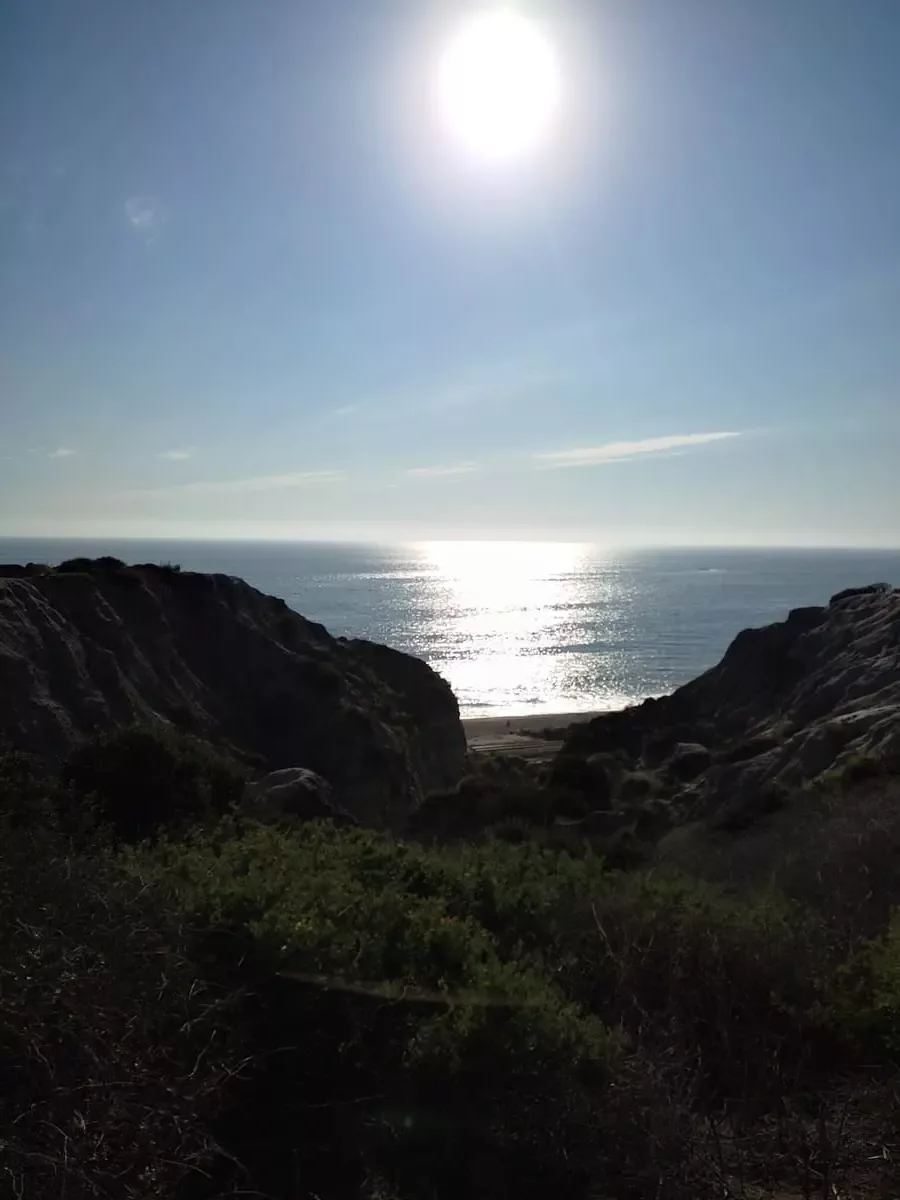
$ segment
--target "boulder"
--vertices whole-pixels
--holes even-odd
[[[660,785],[656,777],[645,771],[639,771],[623,775],[618,787],[617,798],[621,803],[632,803],[644,800],[653,795]]]
[[[303,820],[330,819],[338,823],[356,823],[351,814],[335,802],[332,787],[324,778],[305,768],[282,768],[271,773],[248,787],[248,798],[267,813],[297,818]]]
[[[671,757],[666,765],[668,771],[673,778],[681,782],[690,782],[707,770],[711,761],[711,755],[708,748],[698,743],[677,743],[673,749]]]

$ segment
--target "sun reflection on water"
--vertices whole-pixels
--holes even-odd
[[[577,543],[512,542],[423,543],[421,547],[434,645],[428,660],[449,680],[465,711],[490,713],[490,699],[503,697],[503,711],[508,714],[619,707],[635,698],[625,693],[626,666],[621,646],[621,589],[616,562],[595,547]],[[600,620],[600,640],[584,646],[581,610],[589,606],[595,616],[608,608],[608,617]]]

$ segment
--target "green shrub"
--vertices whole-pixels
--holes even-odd
[[[164,827],[199,821],[223,812],[242,797],[246,774],[233,760],[197,739],[162,726],[136,726],[97,736],[73,752],[62,770],[62,781],[69,794],[71,808],[90,805],[99,821],[110,824],[120,838],[132,840],[150,836]]]
[[[119,571],[125,568],[125,563],[121,560],[112,556],[102,556],[97,558],[77,557],[63,561],[57,566],[56,570],[61,573],[79,573],[94,574]]]
[[[593,1054],[603,1042],[600,1027],[590,1018],[580,1021],[556,989],[542,980],[539,969],[566,894],[586,883],[588,871],[568,872],[555,856],[504,846],[474,848],[457,855],[438,855],[361,830],[337,830],[328,824],[311,823],[292,835],[265,825],[240,830],[226,823],[213,833],[200,832],[180,841],[166,840],[128,855],[130,866],[143,880],[169,893],[188,921],[232,935],[240,958],[251,954],[263,972],[281,970],[300,975],[431,993],[456,1009],[471,1009],[465,1028],[473,1031],[479,1023],[471,1014],[498,1005],[545,1023],[549,1012],[560,1014],[560,1047],[581,1027],[584,1045],[572,1055]]]
[[[370,832],[309,825],[296,837],[268,828],[220,831],[138,852],[131,862],[147,880],[170,890],[190,922],[216,930],[237,958],[257,962],[259,969],[384,988],[470,1000],[437,1020],[441,1035],[416,1033],[415,1046],[443,1060],[449,1043],[463,1062],[477,1041],[488,1007],[527,994],[531,1001],[516,1011],[535,1037],[534,1022],[555,1013],[561,1024],[542,1025],[538,1042],[562,1054],[562,1027],[581,1028],[589,1044],[591,1025],[579,1025],[589,1011],[607,1028],[623,1027],[647,1051],[682,1055],[712,1094],[776,1091],[788,1073],[821,1056],[822,1025],[813,1017],[836,961],[824,923],[800,907],[774,897],[738,898],[710,885],[654,873],[610,873],[586,847],[582,858],[534,845],[503,840],[439,851],[391,841]],[[507,1070],[517,1056],[507,1043]],[[566,1051],[571,1066],[579,1055]]]
[[[362,831],[310,823],[296,834],[228,821],[177,842],[164,839],[126,851],[128,869],[153,891],[161,890],[192,927],[206,932],[197,949],[216,970],[248,972],[264,1001],[259,1020],[272,1048],[292,1046],[288,1060],[268,1067],[253,1101],[261,1120],[281,1122],[287,1140],[312,1094],[316,1110],[339,1112],[356,1097],[378,1097],[357,1111],[352,1134],[337,1116],[317,1138],[352,1140],[367,1167],[408,1195],[487,1194],[458,1174],[460,1162],[502,1161],[502,1184],[528,1195],[528,1172],[542,1185],[575,1196],[580,1175],[616,1196],[701,1196],[714,1179],[695,1126],[704,1105],[738,1107],[746,1114],[777,1107],[783,1095],[828,1071],[831,1053],[841,1042],[838,1017],[823,1009],[835,961],[825,925],[800,908],[773,896],[743,897],[675,875],[611,872],[586,848],[583,857],[501,840],[435,850]],[[884,988],[893,979],[880,958]]]
[[[455,789],[446,792],[432,793],[412,816],[410,826],[416,836],[443,842],[461,839],[476,839],[495,826],[508,821],[518,821],[533,828],[547,827],[553,816],[552,799],[531,774],[513,772],[502,773],[489,761],[479,772],[467,775]]]
[[[886,933],[864,943],[838,970],[821,1011],[823,1023],[834,1029],[846,1040],[857,1055],[866,1054],[900,1066],[900,909],[894,913]]]
[[[423,1156],[429,1195],[449,1196],[471,1188],[456,1176],[462,1162],[506,1154],[505,1178],[514,1160],[524,1172],[563,1168],[562,1148],[576,1135],[573,1112],[583,1121],[622,1057],[621,1041],[565,994],[555,981],[554,945],[560,945],[569,901],[586,890],[600,866],[502,842],[438,853],[364,831],[311,823],[292,834],[266,826],[239,825],[232,820],[178,841],[165,838],[123,851],[128,869],[199,931],[196,952],[212,971],[250,980],[262,1004],[259,1021],[262,1069],[251,1106],[269,1129],[283,1128],[297,1155],[309,1155],[308,1171],[318,1170],[308,1141],[297,1143],[296,1120],[309,1132],[309,1096],[331,1123],[311,1139],[350,1141],[372,1169],[405,1180]],[[271,1189],[272,1142],[266,1140],[257,1187]],[[334,1155],[330,1156],[328,1190],[335,1195]],[[366,1120],[348,1135],[346,1121]],[[375,1097],[358,1108],[352,1097]],[[236,1128],[235,1152],[246,1133]]]

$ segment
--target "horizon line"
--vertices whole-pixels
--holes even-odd
[[[84,534],[34,534],[0,533],[0,542],[59,543],[89,543],[102,545],[112,543],[183,544],[215,544],[254,545],[258,544],[375,546],[386,547],[482,543],[491,544],[578,545],[606,551],[746,551],[801,551],[879,553],[900,553],[900,543],[827,543],[811,541],[762,542],[682,542],[607,540],[568,536],[494,536],[450,535],[385,538],[377,537],[252,535],[210,535]]]

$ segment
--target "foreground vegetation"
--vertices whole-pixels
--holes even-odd
[[[260,1196],[421,1200],[493,1196],[679,1200],[709,1197],[884,1197],[900,1195],[900,1111],[895,1092],[900,1054],[900,920],[885,906],[855,923],[841,899],[818,887],[742,892],[655,868],[613,869],[587,845],[559,850],[523,837],[442,846],[401,842],[368,831],[250,818],[241,803],[242,769],[187,737],[132,731],[87,746],[51,781],[15,753],[0,762],[0,1196],[88,1198]],[[889,871],[871,887],[897,889]]]

